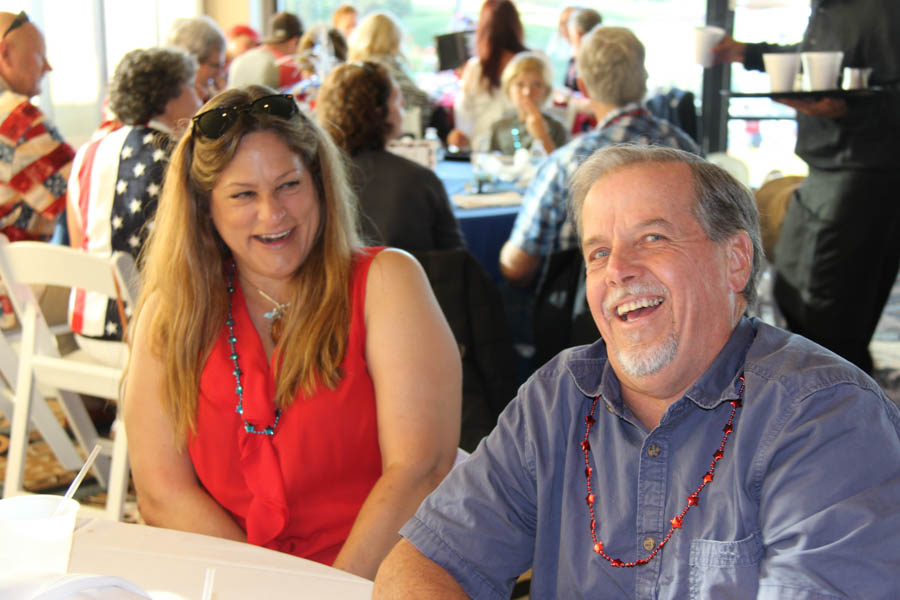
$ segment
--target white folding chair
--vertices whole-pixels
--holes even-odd
[[[40,385],[55,391],[75,437],[86,453],[98,442],[104,448],[92,469],[99,482],[107,488],[106,517],[118,521],[122,516],[129,473],[125,430],[118,410],[114,427],[114,441],[101,440],[79,394],[84,394],[117,401],[123,369],[100,364],[80,350],[61,356],[30,285],[44,285],[82,288],[116,298],[131,306],[137,294],[137,279],[132,256],[117,251],[111,258],[92,255],[71,248],[38,242],[10,242],[0,234],[0,276],[5,281],[10,298],[22,328],[15,391],[15,400],[3,497],[24,493],[23,485],[28,423],[34,406],[41,404],[36,401],[35,388]]]
[[[60,423],[37,389],[33,389],[31,424],[38,430],[63,467],[68,470],[80,469],[82,459]],[[14,413],[14,392],[16,385],[18,370],[18,359],[15,349],[4,333],[0,331],[0,374],[4,378],[0,385],[0,412],[12,422]]]

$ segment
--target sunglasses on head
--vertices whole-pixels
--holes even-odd
[[[265,96],[246,104],[227,107],[217,107],[194,116],[192,120],[192,136],[198,132],[207,138],[217,139],[223,136],[237,120],[240,114],[244,112],[252,112],[265,114],[287,120],[300,112],[293,95],[287,94]]]
[[[5,39],[11,32],[20,27],[30,21],[25,11],[23,10],[17,15],[3,34],[1,39]]]

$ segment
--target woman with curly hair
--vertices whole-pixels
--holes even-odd
[[[461,90],[454,103],[454,113],[455,129],[448,134],[447,143],[461,148],[478,147],[488,141],[492,124],[516,109],[501,88],[501,78],[504,68],[517,53],[527,50],[523,43],[523,28],[518,11],[511,0],[486,0],[482,6],[479,21],[476,27],[476,55],[468,60],[461,74]]]
[[[382,64],[371,62],[354,63],[337,66],[321,86],[317,99],[316,115],[319,121],[339,146],[351,157],[355,167],[354,178],[363,215],[362,231],[369,240],[413,251],[456,248],[464,245],[443,184],[432,171],[414,162],[385,150],[387,142],[401,134],[403,115],[402,97],[399,88]]]
[[[326,133],[299,108],[293,98],[260,85],[220,92],[198,113],[172,154],[154,228],[147,243],[129,367],[124,384],[124,410],[130,460],[142,518],[151,525],[244,541],[321,562],[372,579],[382,559],[399,539],[398,530],[453,465],[460,433],[461,369],[458,349],[421,267],[407,253],[393,249],[362,247],[357,233],[356,204],[340,153]]]
[[[136,49],[125,55],[117,66],[110,87],[109,108],[118,123],[80,148],[74,161],[68,185],[67,222],[71,245],[91,253],[109,256],[114,251],[128,252],[137,259],[154,215],[172,140],[180,134],[188,120],[201,105],[193,82],[198,64],[187,53],[171,48]],[[73,290],[70,305],[70,324],[79,345],[100,360],[116,366],[124,366],[123,329],[115,299],[82,290]]]

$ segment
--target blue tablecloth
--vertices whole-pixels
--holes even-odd
[[[499,283],[502,279],[498,265],[500,250],[508,238],[519,209],[518,205],[500,207],[470,208],[455,208],[454,213],[459,223],[461,232],[469,250],[494,280]],[[471,162],[442,161],[437,165],[436,172],[451,199],[454,194],[468,193],[465,185],[473,182]]]

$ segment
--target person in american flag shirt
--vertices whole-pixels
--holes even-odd
[[[74,152],[39,109],[30,102],[30,98],[41,93],[41,79],[52,69],[46,57],[45,41],[40,31],[22,10],[18,15],[0,11],[0,138],[0,231],[12,241],[25,240],[47,240],[52,232],[56,218],[66,205],[66,183]],[[11,304],[0,282],[0,327],[7,328],[16,324]]]
[[[44,37],[23,11],[18,15],[2,12],[0,16],[0,32],[4,32],[0,44],[0,229],[11,241],[24,240],[46,240],[52,232],[55,219],[66,205],[66,183],[74,152],[40,110],[30,102],[30,98],[40,94],[42,77],[52,69],[46,58]]]
[[[194,85],[197,63],[190,55],[172,48],[151,48],[132,51],[125,55],[116,68],[110,88],[109,108],[119,122],[110,125],[105,124],[92,140],[78,150],[70,176],[67,218],[71,245],[91,253],[109,255],[115,251],[126,251],[137,259],[153,219],[171,146],[201,104]],[[119,343],[124,334],[116,299],[74,289],[70,298],[69,321],[79,346],[100,360],[115,366],[123,365],[126,358]],[[126,316],[131,307],[125,307]]]

